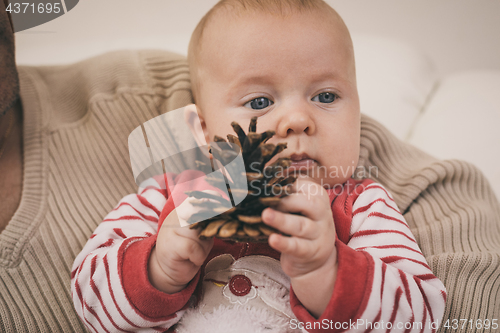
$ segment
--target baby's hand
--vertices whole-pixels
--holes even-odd
[[[281,265],[284,272],[291,278],[291,282],[294,292],[305,307],[312,313],[318,316],[322,313],[329,301],[332,293],[336,275],[337,263],[337,256],[335,244],[336,233],[328,195],[324,188],[304,177],[299,177],[292,187],[292,194],[282,199],[276,209],[267,208],[263,211],[262,218],[265,223],[291,236],[285,236],[278,234],[272,234],[269,238],[269,245],[281,253]]]
[[[151,254],[149,261],[149,278],[153,286],[160,290],[170,294],[180,291],[185,288],[188,283],[195,276],[210,252],[213,245],[213,239],[200,240],[198,236],[199,234],[199,229],[193,230],[186,226],[186,221],[193,214],[200,210],[190,203],[195,198],[188,198],[169,214],[163,223],[158,233],[156,245]],[[206,191],[214,194],[217,192],[211,191]]]
[[[322,267],[330,261],[336,261],[335,250],[335,239],[336,233],[328,195],[324,188],[306,178],[299,177],[292,187],[292,194],[282,199],[276,210],[269,208],[263,211],[262,217],[264,222],[290,236],[289,237],[278,234],[272,234],[269,238],[269,245],[282,253],[281,258],[282,268],[287,275],[293,278],[308,274]]]

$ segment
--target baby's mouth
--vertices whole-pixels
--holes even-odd
[[[290,172],[306,173],[310,170],[318,166],[318,162],[315,160],[311,158],[307,155],[307,154],[304,153],[300,154],[293,154],[290,156],[291,162],[290,168],[286,169]]]

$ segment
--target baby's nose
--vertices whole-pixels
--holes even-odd
[[[313,118],[308,105],[303,105],[307,103],[302,103],[289,106],[283,106],[279,123],[276,131],[279,136],[285,137],[292,134],[299,134],[304,133],[308,135],[312,135],[315,130],[315,126]]]

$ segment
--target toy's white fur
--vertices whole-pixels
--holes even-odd
[[[290,328],[290,319],[279,315],[273,311],[245,306],[238,306],[230,307],[220,306],[212,312],[203,314],[197,309],[190,309],[186,311],[176,329],[177,333],[196,333],[200,332],[207,333],[291,333],[302,332],[299,330]]]

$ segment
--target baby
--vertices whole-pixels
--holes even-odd
[[[94,331],[133,331],[141,329],[191,331],[227,331],[217,321],[232,320],[230,332],[246,332],[243,318],[252,318],[250,331],[283,332],[304,329],[308,331],[350,331],[435,332],[444,312],[446,294],[443,284],[433,275],[395,202],[382,186],[367,179],[357,181],[351,178],[357,164],[360,146],[360,112],[352,43],[347,28],[337,13],[322,0],[222,0],[199,23],[191,39],[188,56],[195,104],[186,107],[187,116],[200,147],[217,135],[223,137],[233,132],[230,122],[235,121],[247,128],[251,118],[257,115],[259,132],[272,129],[276,133],[270,143],[287,142],[287,148],[276,157],[289,157],[292,161],[289,171],[299,176],[290,193],[277,207],[264,209],[262,221],[289,236],[273,233],[267,243],[238,243],[198,238],[198,230],[171,226],[178,223],[177,209],[170,202],[164,185],[151,183],[139,189],[139,194],[125,197],[100,225],[75,261],[72,274],[72,291],[76,310],[87,327]],[[279,302],[268,294],[271,289],[280,293]],[[286,319],[278,327],[277,318]],[[169,182],[179,181],[174,177],[169,177]]]

